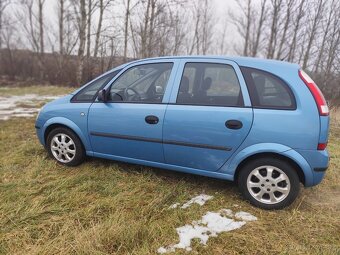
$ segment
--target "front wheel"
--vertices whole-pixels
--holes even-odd
[[[56,128],[51,131],[48,135],[46,144],[49,154],[60,163],[69,166],[76,166],[80,164],[84,161],[85,157],[85,151],[81,142],[77,135],[72,131],[66,128]]]
[[[295,200],[299,193],[300,185],[299,178],[294,168],[287,162],[280,159],[272,158],[260,158],[247,163],[243,168],[239,174],[238,183],[240,191],[247,200],[252,204],[258,207],[269,210],[274,209],[281,209],[290,205]]]

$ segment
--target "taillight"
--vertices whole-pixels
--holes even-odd
[[[317,150],[325,150],[327,146],[327,143],[319,143],[317,147]]]
[[[329,109],[327,105],[327,103],[322,93],[316,84],[303,70],[299,70],[299,75],[300,77],[307,86],[311,92],[314,98],[318,108],[320,116],[328,116],[329,114]]]

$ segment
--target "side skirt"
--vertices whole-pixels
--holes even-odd
[[[118,161],[127,162],[127,163],[143,165],[153,167],[182,172],[192,174],[204,176],[213,178],[226,180],[231,181],[235,180],[233,175],[226,174],[224,173],[207,171],[184,167],[162,163],[143,160],[124,157],[94,152],[92,154],[92,152],[86,155],[101,158]]]

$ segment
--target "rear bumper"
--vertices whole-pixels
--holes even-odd
[[[329,165],[329,154],[327,150],[300,150],[296,150],[299,154],[303,156],[310,166],[312,172],[313,178],[313,180],[312,185],[305,185],[308,186],[313,186],[319,184],[322,180],[323,179],[327,169]]]

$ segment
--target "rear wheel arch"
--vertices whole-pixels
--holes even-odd
[[[234,179],[237,183],[239,175],[243,167],[248,163],[254,160],[261,158],[274,158],[282,160],[290,164],[296,171],[300,181],[304,186],[305,184],[305,175],[301,167],[292,159],[286,156],[277,153],[267,152],[263,152],[265,153],[260,153],[254,154],[242,160],[238,165],[235,172],[235,177]]]

